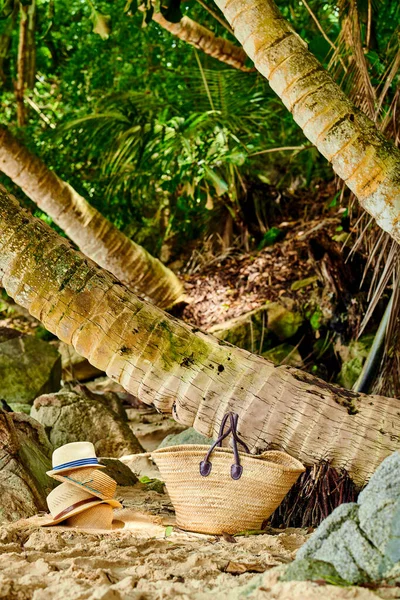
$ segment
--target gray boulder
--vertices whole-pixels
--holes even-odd
[[[177,434],[173,434],[166,436],[158,447],[158,448],[162,448],[179,445],[195,444],[196,445],[210,445],[213,441],[212,439],[205,436],[199,433],[193,428],[189,428]]]
[[[0,399],[5,400],[12,409],[17,411],[28,412],[35,398],[41,394],[59,391],[61,383],[61,358],[56,348],[46,342],[31,336],[19,334],[13,330],[8,330],[3,328],[0,332]]]
[[[78,354],[74,348],[68,344],[61,342],[58,345],[58,350],[61,356],[62,362],[62,378],[64,382],[73,381],[87,381],[103,375],[104,373],[89,363],[87,359]]]
[[[118,486],[131,486],[135,485],[138,481],[138,479],[128,466],[119,460],[115,458],[100,458],[99,462],[106,467],[106,471],[108,475],[112,477],[116,482]]]
[[[75,389],[70,387],[63,388],[59,393],[43,395],[36,399],[32,407],[31,416],[42,424],[52,444],[57,447],[67,443],[78,441],[89,441],[94,444],[98,456],[114,457],[118,458],[123,455],[143,452],[142,448],[123,417],[124,410],[116,394],[99,395],[89,391],[84,386],[80,386]]]
[[[307,561],[307,568],[311,568],[314,562],[322,562],[330,564],[335,570],[340,578],[352,584],[366,583],[400,576],[400,452],[396,452],[385,460],[375,472],[367,486],[359,496],[357,503],[342,504],[318,527],[316,531],[298,552],[295,561]],[[283,578],[289,577],[293,579],[297,568],[294,566],[289,568]]]
[[[371,478],[365,489],[360,493],[358,501],[359,507],[359,516],[360,526],[374,545],[384,554],[386,550],[386,547],[393,532],[394,517],[397,509],[400,496],[400,452],[396,452],[383,461]]]
[[[40,511],[47,511],[46,496],[57,483],[45,474],[51,467],[51,454],[53,449],[48,440],[41,425],[29,417],[20,413],[11,413],[0,410],[0,522],[11,522],[21,518],[26,518],[32,516]]]

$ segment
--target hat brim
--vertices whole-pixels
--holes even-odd
[[[102,504],[109,504],[113,508],[122,508],[122,506],[117,500],[111,499],[103,500],[99,499],[92,502],[88,504],[78,507],[74,509],[69,513],[61,518],[57,519],[53,519],[42,517],[38,517],[38,522],[36,523],[42,527],[46,527],[56,525],[68,519],[73,516],[81,513],[89,509]]]
[[[109,499],[110,496],[115,494],[108,494],[110,495],[103,494],[99,491],[88,485],[82,482],[79,482],[75,480],[65,476],[58,471],[51,477],[58,481],[67,483],[72,485],[78,488],[84,489],[84,490],[89,492],[93,495],[103,500]]]
[[[46,473],[47,475],[51,477],[56,474],[60,474],[64,473],[87,468],[97,468],[106,469],[106,466],[99,464],[86,464],[88,465],[84,465],[72,467],[61,469],[54,469],[47,472]]]

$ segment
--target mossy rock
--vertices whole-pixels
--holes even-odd
[[[15,412],[26,413],[24,414],[30,415],[31,408],[32,408],[31,404],[21,403],[10,403],[10,408]]]
[[[179,445],[210,445],[213,441],[212,439],[205,436],[199,433],[193,428],[189,428],[177,434],[173,434],[166,436],[158,447],[159,448],[164,448]]]
[[[339,585],[346,585],[347,582],[340,577],[336,570],[331,564],[319,560],[301,559],[288,565],[285,571],[280,577],[280,581],[286,582],[293,581],[324,581],[330,584]]]
[[[68,386],[55,394],[43,395],[35,399],[30,415],[43,425],[51,443],[56,447],[69,443],[79,441],[89,441],[93,443],[99,456],[117,458],[124,455],[140,453],[143,449],[129,427],[126,414],[116,394],[110,393],[102,395],[91,392],[84,385],[74,386]]]
[[[289,301],[285,302],[271,302],[260,308],[210,328],[208,331],[218,338],[234,345],[252,352],[261,354],[269,350],[278,343],[289,339],[295,335],[303,322],[302,315],[290,309]]]
[[[306,543],[298,551],[295,562],[309,560],[311,567],[315,562],[322,561],[333,566],[341,578],[351,584],[368,583],[385,579],[395,580],[400,577],[399,561],[400,557],[400,452],[395,452],[381,464],[366,487],[359,496],[357,503],[344,504],[335,509],[331,515],[325,519]],[[307,573],[303,571],[305,578]]]
[[[284,343],[269,350],[263,353],[263,357],[277,365],[284,364],[299,368],[303,368],[303,362],[300,353],[296,347],[288,343]]]
[[[56,348],[46,342],[27,335],[20,335],[8,339],[0,338],[4,340],[0,345],[0,398],[4,400],[15,410],[22,408],[25,413],[24,405],[31,405],[36,397],[42,394],[59,391],[61,383],[61,358]]]

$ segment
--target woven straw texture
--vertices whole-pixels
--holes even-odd
[[[66,520],[65,524],[72,527],[76,527],[84,529],[112,529],[113,514],[113,510],[111,506],[107,504],[100,504],[91,508],[90,508],[79,514],[73,516]]]
[[[185,445],[160,449],[150,453],[160,471],[175,509],[177,524],[180,528],[196,532],[214,534],[231,533],[260,528],[263,522],[277,508],[299,476],[305,469],[301,463],[287,454],[277,451],[269,451],[257,456],[240,453],[240,461],[243,467],[243,474],[239,480],[233,480],[230,475],[230,469],[234,459],[232,451],[227,448],[216,448],[211,456],[212,469],[210,475],[206,477],[200,476],[199,467],[208,450],[208,446]]]
[[[66,482],[84,489],[86,491],[102,499],[113,498],[116,492],[117,483],[104,472],[95,468],[84,468],[82,469],[68,472],[64,472],[61,474],[53,474],[52,477],[57,480],[62,482]]]

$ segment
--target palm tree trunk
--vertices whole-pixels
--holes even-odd
[[[165,29],[185,42],[190,44],[216,59],[237,69],[244,71],[251,71],[251,68],[245,66],[246,54],[242,48],[235,45],[227,39],[216,37],[214,33],[198,23],[185,16],[177,23],[172,23],[166,20],[161,13],[154,12],[152,19]]]
[[[326,458],[336,467],[345,467],[358,485],[363,484],[385,457],[400,447],[400,401],[377,396],[367,396],[334,386],[291,367],[277,367],[260,357],[222,342],[167,315],[159,309],[139,299],[108,272],[102,270],[70,247],[69,242],[59,236],[40,220],[29,216],[2,187],[0,193],[0,283],[13,298],[63,341],[74,346],[78,352],[144,402],[155,405],[158,410],[172,414],[176,420],[209,436],[216,434],[223,415],[228,410],[234,410],[240,414],[240,433],[254,452],[268,447],[284,449],[308,465]]]
[[[128,238],[106,219],[68,184],[64,182],[37,157],[32,154],[13,137],[7,129],[0,127],[0,169],[18,185],[25,193],[30,198],[59,225],[84,254],[112,273],[132,290],[163,308],[168,308],[183,297],[182,285],[174,273],[140,246]]]
[[[15,90],[17,109],[17,122],[19,127],[24,127],[26,120],[26,109],[24,97],[26,85],[26,65],[27,53],[28,19],[28,6],[20,3],[20,15],[19,36],[17,65],[17,78]]]
[[[217,4],[232,27],[236,36],[257,68],[269,81],[272,88],[280,97],[308,138],[332,164],[335,171],[355,194],[363,208],[375,218],[378,224],[396,240],[400,243],[400,150],[391,145],[375,126],[345,95],[307,48],[306,44],[285,20],[272,0],[215,0]]]

